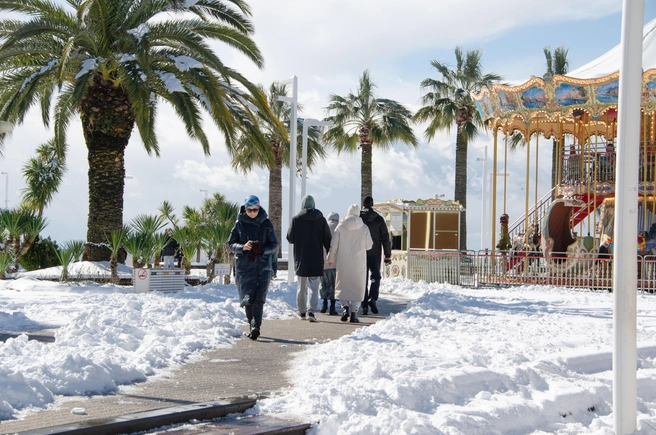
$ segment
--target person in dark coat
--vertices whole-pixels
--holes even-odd
[[[299,279],[297,291],[297,308],[301,319],[305,319],[307,314],[307,319],[312,322],[316,322],[314,311],[318,305],[320,279],[323,275],[325,259],[325,253],[329,250],[332,236],[329,226],[321,211],[315,208],[314,198],[310,195],[306,195],[301,202],[302,209],[297,215],[293,217],[287,235],[287,241],[293,245],[294,270]],[[308,303],[307,292],[309,286],[310,296]]]
[[[175,268],[175,260],[177,253],[179,249],[179,244],[173,237],[173,233],[170,228],[166,230],[166,236],[165,245],[161,252],[161,256],[163,261],[163,268]]]
[[[244,213],[239,216],[232,230],[228,243],[230,251],[236,255],[235,272],[235,279],[241,306],[245,308],[245,312],[249,323],[250,331],[247,336],[255,341],[260,335],[263,313],[263,309],[272,275],[271,256],[277,254],[278,246],[278,240],[271,222],[266,212],[260,205],[259,199],[252,195],[245,199],[244,208]]]
[[[362,314],[367,315],[370,307],[373,314],[378,314],[377,299],[378,301],[381,275],[381,255],[384,255],[384,260],[387,265],[391,262],[391,244],[388,230],[384,217],[373,209],[374,202],[372,196],[365,196],[363,203],[363,207],[360,216],[369,229],[373,243],[372,248],[367,251],[367,269],[369,277],[365,276],[365,280],[367,284],[365,291],[365,297],[361,304]]]

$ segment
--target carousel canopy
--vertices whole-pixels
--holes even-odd
[[[519,130],[526,138],[537,132],[548,138],[554,135],[570,134],[578,136],[581,140],[594,135],[614,139],[619,85],[619,67],[621,60],[621,47],[618,45],[600,57],[566,75],[556,75],[546,82],[540,77],[534,77],[525,83],[517,86],[494,85],[490,88],[484,87],[479,94],[473,96],[481,117],[492,126],[508,134]],[[644,26],[643,39],[643,80],[642,107],[645,113],[656,111],[656,18]]]

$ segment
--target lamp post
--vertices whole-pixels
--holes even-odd
[[[5,209],[8,210],[8,172],[1,172],[2,175],[5,175]]]
[[[296,149],[297,127],[297,107],[298,85],[298,80],[296,76],[292,76],[291,78],[283,81],[279,81],[280,84],[292,84],[292,96],[290,97],[280,95],[276,97],[278,100],[291,103],[290,126],[290,155],[289,168],[290,172],[289,185],[289,223],[295,215],[295,196],[296,174]],[[288,283],[294,282],[295,275],[293,267],[293,253],[292,244],[288,242]]]
[[[487,163],[487,144],[484,151],[484,158],[478,158],[475,160],[483,162],[482,183],[481,214],[481,250],[485,249],[484,248],[485,232],[485,209],[486,211],[485,202],[486,181]]]
[[[309,127],[314,126],[331,126],[335,123],[331,121],[320,121],[312,118],[308,118],[303,120],[302,141],[302,163],[301,186],[301,198],[305,197],[306,189],[306,181],[307,159],[307,153],[308,133]]]
[[[204,192],[204,198],[207,199],[208,197],[208,190],[204,189],[199,189],[200,192]]]

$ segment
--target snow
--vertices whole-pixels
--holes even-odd
[[[425,284],[394,278],[381,281],[382,299],[411,298],[406,310],[334,341],[310,346],[291,362],[290,378],[294,386],[259,402],[250,413],[262,413],[314,422],[311,434],[389,434],[402,433],[460,435],[493,434],[612,434],[612,396],[613,294],[542,286],[470,289],[446,284]],[[56,270],[27,273],[14,280],[0,281],[0,333],[15,333],[54,329],[55,343],[43,343],[28,339],[24,334],[0,344],[0,419],[16,419],[71,395],[108,394],[202,356],[202,350],[233,345],[246,319],[236,300],[236,286],[213,284],[188,288],[176,294],[134,294],[131,287],[89,283],[59,283],[35,278],[55,274]],[[638,434],[656,434],[656,298],[650,294],[638,294]],[[272,282],[265,311],[265,320],[293,317],[296,285],[279,279]],[[106,264],[74,264],[80,274],[104,273]],[[120,272],[129,275],[129,267]]]

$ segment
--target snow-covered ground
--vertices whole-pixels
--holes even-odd
[[[397,434],[402,433],[460,435],[493,434],[612,434],[612,294],[551,287],[528,286],[505,289],[469,289],[443,284],[415,283],[397,278],[382,281],[381,292],[411,297],[408,310],[332,342],[311,346],[293,361],[293,387],[259,403],[252,412],[294,416],[315,422],[312,434]],[[0,332],[11,333],[55,329],[55,343],[39,343],[22,335],[0,344],[0,419],[13,419],[61,400],[63,396],[108,393],[202,356],[201,350],[231,345],[240,337],[245,318],[236,301],[236,286],[213,284],[188,288],[176,294],[134,294],[131,287],[83,283],[62,284],[28,277],[0,282]],[[656,434],[656,296],[638,294],[638,434]],[[272,282],[264,319],[284,318],[294,315],[295,286],[280,278]]]

